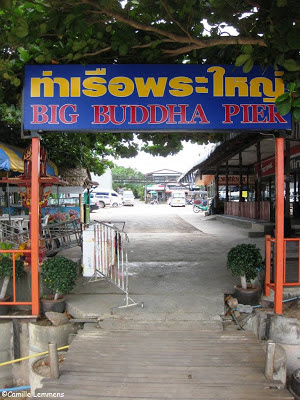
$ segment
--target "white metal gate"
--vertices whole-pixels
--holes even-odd
[[[94,268],[94,273],[88,282],[92,282],[100,278],[104,278],[116,286],[125,293],[125,304],[120,306],[111,308],[111,313],[113,312],[113,308],[123,308],[140,305],[143,309],[144,304],[135,302],[129,295],[128,262],[128,236],[124,230],[125,222],[117,222],[123,225],[122,229],[117,228],[116,223],[99,221],[95,221],[94,228],[94,260],[93,264]]]

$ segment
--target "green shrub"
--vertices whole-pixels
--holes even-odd
[[[72,290],[75,284],[77,278],[77,274],[78,264],[64,257],[53,257],[46,260],[42,266],[42,273],[43,279],[45,286],[51,290],[55,293],[65,294]]]
[[[233,276],[245,276],[247,281],[255,279],[258,273],[262,268],[262,257],[259,249],[256,245],[252,244],[247,244],[243,243],[238,245],[230,250],[227,255],[227,267],[231,272]]]
[[[11,258],[5,257],[1,257],[0,260],[0,278],[8,277],[11,278],[13,277],[13,262]],[[19,260],[16,260],[15,265],[16,274],[16,278],[21,278],[24,274],[24,265],[23,261]]]

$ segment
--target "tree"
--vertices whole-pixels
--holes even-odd
[[[250,71],[254,64],[260,64],[263,68],[269,65],[284,69],[289,91],[278,99],[277,104],[280,112],[284,114],[292,110],[295,119],[300,122],[300,58],[299,54],[300,42],[300,2],[296,0],[133,0],[124,1],[116,0],[33,0],[29,1],[9,0],[0,0],[0,27],[2,34],[0,38],[1,53],[0,70],[0,114],[2,121],[9,114],[13,121],[17,120],[20,106],[23,64],[94,63],[159,63],[234,64],[242,67],[245,72]],[[200,143],[205,143],[209,140],[207,134],[196,133],[180,134],[150,134],[142,133],[137,136],[145,142],[144,150],[156,154],[164,155],[177,152],[181,149],[181,140],[190,140]],[[102,145],[114,146],[118,138],[123,141],[122,136],[108,135],[106,144],[104,136],[99,138]],[[135,151],[128,137],[114,154],[125,153],[128,146],[130,153]],[[215,134],[210,137],[210,141],[218,141],[223,134]],[[47,145],[49,149],[53,146],[48,140]],[[77,142],[74,134],[70,140]]]
[[[132,190],[136,198],[137,197],[143,199],[144,195],[144,190],[145,184],[141,182],[145,181],[145,177],[143,173],[132,168],[127,168],[120,166],[115,165],[111,170],[113,179],[113,189],[117,191],[120,189],[128,190]]]

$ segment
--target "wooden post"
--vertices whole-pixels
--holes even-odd
[[[39,208],[39,188],[40,166],[40,142],[39,137],[32,137],[32,161],[31,184],[31,201],[30,216],[31,220],[30,224],[31,258],[31,285],[32,307],[32,315],[39,315],[39,245],[39,233],[40,229]]]
[[[249,167],[247,167],[247,184],[246,182],[247,188],[247,201],[249,198],[249,192],[250,188],[249,181]]]
[[[276,190],[276,199],[275,222],[275,236],[276,240],[275,255],[275,290],[274,309],[276,314],[282,314],[283,284],[283,268],[284,246],[284,138],[275,138],[275,168]]]
[[[59,364],[57,348],[57,345],[58,344],[49,342],[48,345],[49,358],[50,370],[50,375],[51,379],[58,379],[59,377]]]
[[[274,341],[268,340],[267,343],[266,355],[265,372],[265,376],[267,380],[273,380],[274,368],[275,352],[276,344]]]
[[[215,202],[214,206],[216,210],[217,209],[219,205],[219,169],[218,167],[216,171],[215,182],[215,191],[216,189],[215,196]]]
[[[242,154],[240,151],[239,156],[239,202],[243,201],[242,200],[243,183],[242,164]]]
[[[241,216],[242,212],[241,210],[242,204],[241,205],[243,198],[242,199],[243,182],[242,165],[242,154],[243,153],[239,152],[239,200],[238,211],[238,215]]]
[[[294,190],[293,205],[293,215],[296,216],[294,215],[296,210],[297,192],[297,174],[295,171],[293,175],[294,186]]]
[[[229,174],[228,165],[228,161],[226,161],[226,202],[229,202]]]
[[[261,183],[262,179],[261,160],[261,152],[260,141],[258,141],[256,145],[257,153],[257,196],[256,203],[257,201],[256,215],[256,219],[258,219],[258,221],[261,217],[260,209],[261,197],[262,185]]]

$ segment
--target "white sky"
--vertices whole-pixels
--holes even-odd
[[[153,156],[149,154],[144,152],[140,152],[135,158],[128,158],[130,159],[121,158],[115,161],[115,165],[122,166],[127,168],[129,167],[134,168],[143,173],[147,173],[152,172],[156,170],[163,169],[169,169],[174,170],[180,172],[185,172],[190,168],[197,163],[201,156],[208,153],[212,145],[201,145],[193,144],[189,142],[183,142],[184,149],[176,155],[167,157]]]

